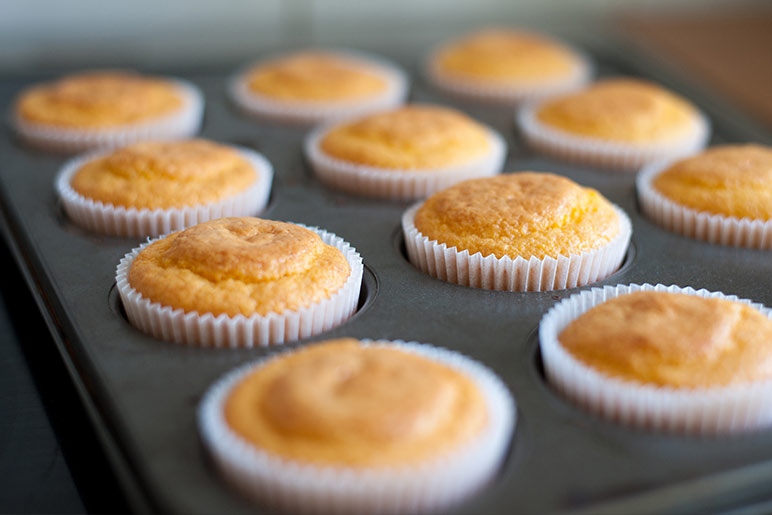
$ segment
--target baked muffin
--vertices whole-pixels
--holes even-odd
[[[435,194],[422,203],[414,205],[403,215],[402,224],[409,260],[426,273],[447,281],[480,288],[516,291],[539,291],[582,286],[604,278],[616,270],[622,262],[631,236],[631,224],[624,212],[609,202],[595,190],[582,187],[567,178],[548,173],[523,172],[465,181]]]
[[[58,80],[29,87],[17,97],[13,110],[14,126],[21,137],[32,144],[53,150],[76,151],[99,147],[114,147],[146,139],[172,139],[190,137],[198,131],[203,113],[203,96],[193,85],[176,79],[160,78],[140,75],[129,71],[112,70],[85,72],[66,76]]]
[[[270,357],[231,372],[208,391],[198,412],[202,437],[227,481],[247,495],[293,512],[356,513],[422,513],[446,507],[473,493],[493,476],[503,459],[514,425],[513,401],[505,386],[488,369],[456,353],[428,345],[399,342],[361,342],[350,338],[328,341]]]
[[[136,143],[116,150],[91,154],[72,160],[64,166],[57,179],[57,189],[65,211],[75,223],[95,232],[126,236],[156,236],[219,217],[252,215],[262,210],[267,203],[272,177],[272,166],[259,154],[247,149],[231,147],[204,140],[185,140],[181,141],[156,141]]]
[[[451,108],[426,104],[411,104],[392,110],[375,113],[350,121],[321,127],[311,133],[306,140],[305,148],[306,154],[317,176],[323,182],[337,189],[360,195],[397,199],[413,199],[425,196],[464,179],[493,175],[499,172],[505,156],[506,148],[502,138],[494,131]]]
[[[635,170],[648,163],[685,155],[703,147],[709,136],[709,128],[706,118],[689,102],[657,85],[640,79],[624,78],[611,78],[597,81],[584,89],[525,106],[518,113],[518,123],[523,134],[530,145],[542,152],[576,162],[619,169]]]
[[[673,162],[649,166],[637,177],[637,188],[639,199],[645,213],[663,227],[686,236],[720,244],[768,249],[772,248],[772,148],[760,144],[718,146],[710,148],[699,154]]]
[[[408,85],[407,75],[396,66],[380,58],[345,50],[319,50],[301,51],[267,59],[253,64],[237,74],[231,82],[231,95],[237,105],[249,114],[286,121],[304,123],[314,123],[358,115],[375,110],[394,107],[402,103],[407,95]]]
[[[248,346],[280,343],[313,335],[339,324],[352,314],[358,300],[362,274],[361,259],[354,249],[339,237],[325,231],[289,223],[245,217],[212,220],[152,241],[134,250],[123,259],[117,269],[117,282],[122,301],[132,324],[156,337],[183,343],[210,346]]]
[[[631,285],[594,289],[577,294],[555,306],[543,319],[540,328],[541,352],[548,378],[561,393],[591,410],[611,419],[639,426],[696,433],[725,433],[772,425],[772,406],[769,402],[772,386],[772,311],[758,304],[717,293],[672,286]]]
[[[427,65],[428,78],[438,87],[450,93],[475,99],[509,103],[538,99],[568,91],[582,86],[589,80],[592,69],[586,58],[566,45],[545,35],[529,31],[506,28],[489,28],[472,33],[443,45],[430,56]]]

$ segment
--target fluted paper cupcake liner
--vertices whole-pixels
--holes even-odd
[[[593,74],[593,67],[589,59],[584,55],[574,51],[577,61],[570,74],[558,78],[522,80],[519,84],[499,85],[454,76],[443,71],[435,64],[437,51],[432,53],[424,66],[426,75],[429,81],[441,90],[454,96],[478,100],[485,102],[508,104],[517,104],[546,98],[552,96],[567,93],[582,87],[589,82]]]
[[[394,108],[402,104],[407,96],[409,84],[408,75],[400,68],[384,59],[348,50],[332,52],[352,61],[360,63],[369,72],[377,75],[386,82],[386,90],[368,98],[345,101],[283,101],[249,90],[248,77],[251,71],[262,64],[276,59],[271,58],[253,63],[237,73],[229,82],[229,92],[232,99],[240,109],[252,116],[263,117],[285,122],[303,124],[312,124],[355,116],[377,110]]]
[[[542,123],[536,115],[543,102],[525,104],[516,112],[516,121],[522,134],[530,146],[542,153],[554,156],[567,161],[618,170],[637,171],[643,166],[658,161],[673,159],[687,155],[704,148],[710,136],[710,125],[708,120],[702,113],[698,113],[688,134],[676,141],[642,144],[606,141],[597,138],[575,135]]]
[[[392,169],[355,164],[325,154],[320,146],[320,140],[337,125],[327,125],[316,129],[307,136],[304,147],[306,155],[317,177],[325,184],[339,190],[358,195],[396,200],[412,200],[425,197],[464,180],[495,175],[501,171],[506,155],[506,144],[501,136],[494,130],[488,129],[490,150],[485,156],[463,165],[429,170],[414,170]]]
[[[245,148],[234,147],[252,165],[256,175],[255,182],[239,194],[210,203],[175,208],[155,209],[116,206],[87,198],[74,190],[71,186],[72,177],[85,163],[108,155],[103,151],[99,151],[75,158],[66,163],[58,175],[55,183],[57,192],[67,215],[74,223],[91,231],[104,234],[128,237],[139,237],[156,236],[222,217],[255,215],[264,209],[269,197],[273,175],[272,165],[261,155]]]
[[[772,381],[702,389],[672,388],[633,382],[607,376],[582,363],[571,355],[559,342],[558,336],[569,323],[594,306],[618,296],[639,291],[657,291],[686,294],[707,298],[720,298],[747,304],[760,311],[767,317],[772,318],[772,311],[758,303],[717,292],[672,286],[644,284],[632,284],[590,289],[576,294],[555,305],[543,318],[539,328],[541,354],[548,380],[561,394],[594,413],[621,423],[654,430],[709,435],[726,434],[765,427],[772,424]]]
[[[131,324],[156,338],[183,344],[211,347],[249,347],[273,345],[313,336],[339,325],[349,318],[356,310],[362,281],[363,265],[361,257],[351,245],[334,234],[318,228],[297,224],[318,233],[324,242],[340,250],[349,264],[351,272],[343,286],[328,298],[300,309],[262,315],[257,314],[247,317],[243,315],[230,316],[223,314],[215,316],[211,313],[188,312],[159,304],[144,297],[129,284],[128,276],[131,265],[140,251],[160,238],[147,242],[124,256],[116,270],[117,287],[125,310]]]
[[[473,380],[486,402],[488,417],[487,425],[479,435],[456,451],[428,462],[410,466],[377,468],[316,465],[287,460],[256,447],[231,430],[223,416],[223,406],[231,389],[255,369],[264,366],[275,357],[245,365],[229,373],[211,387],[199,407],[198,419],[203,441],[210,452],[219,471],[230,484],[252,499],[292,512],[311,513],[370,513],[374,514],[425,513],[445,508],[472,494],[491,480],[503,461],[515,424],[514,400],[506,387],[496,375],[484,366],[460,354],[430,345],[415,343],[377,341],[364,344],[394,347],[437,361],[458,371]]]
[[[666,163],[656,163],[644,168],[636,179],[636,183],[639,202],[645,214],[659,225],[668,230],[685,236],[710,242],[715,244],[762,249],[772,249],[772,220],[741,218],[703,212],[681,205],[669,199],[657,191],[652,184],[655,177],[675,163],[670,161]]]
[[[200,128],[204,107],[204,98],[199,89],[189,82],[176,79],[170,79],[178,89],[183,104],[177,112],[165,116],[142,122],[106,128],[85,129],[57,127],[28,121],[17,115],[13,115],[12,124],[20,137],[31,145],[48,150],[64,152],[77,152],[98,148],[115,148],[139,141],[159,139],[163,140],[182,139],[194,136]]]
[[[623,210],[614,205],[620,224],[619,234],[605,246],[578,254],[565,256],[524,259],[520,256],[514,259],[507,256],[499,258],[492,254],[484,256],[479,252],[472,254],[467,250],[460,251],[436,240],[431,240],[416,228],[414,222],[416,213],[422,204],[411,206],[403,215],[402,224],[409,261],[415,266],[430,276],[461,285],[492,290],[519,291],[545,291],[583,286],[606,278],[619,268],[626,254],[632,231],[631,222]]]

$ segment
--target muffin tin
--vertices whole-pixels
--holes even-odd
[[[772,476],[772,429],[736,438],[699,438],[659,434],[620,426],[589,414],[557,395],[545,382],[539,359],[536,332],[541,316],[555,303],[576,290],[529,293],[495,292],[457,286],[427,276],[407,262],[399,219],[409,203],[358,198],[322,187],[301,154],[305,129],[256,121],[242,114],[227,99],[227,78],[237,65],[214,72],[185,75],[205,92],[207,104],[202,136],[255,149],[268,157],[275,169],[274,189],[264,217],[316,225],[346,238],[361,254],[366,265],[359,311],[346,324],[310,340],[341,336],[410,340],[431,343],[462,352],[490,366],[510,388],[518,405],[518,423],[506,462],[495,482],[453,511],[457,513],[636,512],[716,511],[765,499]],[[39,152],[24,146],[8,129],[0,139],[0,191],[4,232],[34,294],[134,510],[187,513],[266,513],[266,508],[244,500],[219,479],[200,442],[195,415],[201,396],[217,378],[242,363],[282,348],[205,349],[175,345],[153,339],[128,324],[114,286],[116,264],[141,240],[93,235],[69,222],[56,200],[53,182],[66,157]],[[510,149],[504,171],[527,170],[554,171],[597,189],[629,214],[633,223],[632,244],[622,268],[600,284],[659,282],[718,290],[772,306],[772,253],[764,251],[717,246],[668,233],[643,217],[635,200],[634,174],[596,170],[546,159],[527,150],[515,129],[512,109],[465,102],[441,94],[424,83],[419,70],[412,68],[412,100],[435,101],[455,106],[504,134]],[[755,140],[770,144],[770,135],[750,130],[729,111],[704,100],[699,93],[672,83],[667,84],[695,102],[713,118],[714,143]],[[648,65],[635,70],[632,57],[617,58],[601,45],[591,50],[600,74],[637,74],[661,81],[662,76]],[[0,108],[8,111],[13,95],[32,80],[0,81]],[[402,54],[383,54],[407,66],[426,48],[414,48]]]

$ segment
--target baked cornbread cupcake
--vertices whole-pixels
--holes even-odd
[[[450,506],[475,492],[492,478],[502,462],[515,424],[514,402],[505,385],[487,368],[457,353],[429,345],[413,343],[342,339],[327,341],[269,357],[230,372],[209,390],[199,408],[199,426],[205,443],[226,480],[252,499],[294,512],[333,513],[425,513]]]
[[[603,279],[619,268],[628,246],[632,230],[630,220],[623,211],[609,202],[595,190],[583,187],[566,178],[549,173],[523,172],[466,181],[446,189],[411,207],[401,218],[408,256],[412,264],[433,277],[463,285],[487,289],[517,291],[541,291],[582,286]]]
[[[498,133],[453,109],[437,105],[411,104],[392,110],[375,113],[354,120],[316,128],[306,139],[305,152],[317,176],[323,182],[337,189],[360,195],[394,199],[413,199],[423,197],[465,179],[493,175],[500,171],[506,152],[506,145]]]
[[[540,327],[541,353],[548,379],[562,394],[586,408],[608,418],[628,424],[660,430],[705,434],[723,434],[769,426],[772,422],[772,311],[751,301],[720,293],[673,286],[632,285],[626,286],[607,286],[578,293],[553,307],[542,320]]]
[[[23,91],[16,100],[13,110],[13,123],[18,134],[29,143],[52,150],[77,151],[100,147],[115,147],[142,140],[157,139],[177,139],[193,136],[200,127],[204,103],[203,97],[199,90],[190,83],[175,79],[144,76],[133,72],[113,70],[85,72],[66,76],[58,80],[33,86]]]
[[[630,78],[613,78],[598,81],[581,90],[523,106],[518,112],[517,119],[520,129],[529,144],[539,151],[571,161],[616,169],[635,170],[648,163],[683,156],[703,148],[708,139],[710,130],[707,119],[689,102],[657,85],[643,80]]]
[[[592,73],[592,67],[584,56],[560,42],[545,35],[529,31],[506,28],[489,28],[472,33],[443,45],[431,55],[427,63],[427,73],[430,80],[438,87],[450,93],[481,100],[510,103],[538,99],[576,89],[587,83]]]
[[[241,218],[223,218],[203,223],[152,241],[132,251],[121,260],[116,273],[117,287],[130,322],[141,330],[158,338],[186,344],[223,347],[248,347],[281,343],[314,335],[338,325],[350,317],[357,305],[363,272],[361,256],[347,242],[329,232],[296,224],[245,217]]]
[[[76,224],[99,233],[133,237],[156,236],[220,217],[253,215],[263,210],[268,200],[273,174],[271,165],[262,155],[247,149],[227,146],[204,140],[141,142],[111,151],[100,151],[76,158],[65,164],[57,178],[56,187],[66,213]]]
[[[371,111],[395,107],[403,103],[408,91],[408,77],[400,68],[381,58],[347,50],[306,50],[258,61],[237,74],[231,81],[230,88],[231,96],[238,106],[249,114],[291,122],[306,123],[315,123],[359,115]]]
[[[643,170],[637,178],[637,191],[642,208],[649,217],[668,230],[687,236],[719,244],[766,249],[772,249],[772,148],[760,144],[717,146],[691,157],[672,162],[651,165]]]

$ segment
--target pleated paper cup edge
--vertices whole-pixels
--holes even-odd
[[[285,356],[285,351],[244,365],[228,373],[210,387],[199,406],[198,421],[203,440],[221,472],[228,482],[255,500],[302,512],[345,513],[426,513],[446,507],[472,494],[491,480],[501,465],[515,428],[516,413],[514,400],[505,384],[486,366],[459,353],[442,348],[416,342],[363,340],[364,345],[381,345],[411,352],[444,364],[472,379],[483,394],[490,422],[476,438],[451,454],[416,466],[368,468],[306,464],[284,459],[259,449],[231,431],[223,417],[223,404],[231,389],[250,373],[275,359]]]
[[[643,168],[636,178],[636,188],[640,204],[646,216],[668,231],[688,237],[716,244],[759,249],[772,249],[772,220],[742,218],[705,212],[679,204],[660,193],[653,186],[653,180],[661,173],[679,161],[679,159],[654,163]],[[715,228],[715,232],[711,234],[711,226]]]
[[[135,258],[144,248],[170,235],[165,235],[152,239],[129,252],[121,259],[116,269],[116,283],[119,295],[130,323],[137,329],[158,339],[186,345],[235,348],[278,345],[317,335],[341,325],[355,314],[361,290],[364,266],[361,256],[351,244],[335,234],[320,228],[294,223],[299,226],[313,231],[321,237],[324,243],[336,247],[344,256],[350,266],[350,273],[343,285],[328,298],[295,310],[288,309],[280,313],[271,312],[267,315],[233,316],[222,314],[216,316],[211,313],[186,312],[182,309],[165,306],[146,298],[129,284],[128,277],[129,270]],[[301,334],[284,336],[278,339],[270,335],[267,340],[249,341],[250,337],[245,338],[243,334],[254,335],[256,331],[271,332],[271,323],[285,326],[295,317]],[[318,315],[323,314],[329,312],[324,319],[324,327],[318,330],[312,328],[307,334],[302,334],[303,327],[313,323]],[[195,329],[191,337],[185,326],[187,320],[193,321]],[[164,337],[164,327],[171,331],[171,337]],[[147,330],[142,327],[145,323],[151,327]],[[134,313],[143,318],[135,320]],[[208,340],[214,340],[214,343],[203,344]],[[342,317],[336,321],[338,313]]]
[[[431,276],[444,281],[464,286],[501,291],[550,291],[581,287],[606,279],[620,268],[627,254],[632,234],[632,222],[625,212],[615,204],[612,205],[619,218],[620,228],[618,235],[604,246],[578,254],[560,255],[556,258],[550,256],[540,259],[533,257],[528,260],[521,257],[514,259],[507,256],[499,258],[492,254],[483,257],[479,251],[473,254],[466,250],[460,251],[436,240],[431,240],[416,228],[414,222],[415,214],[424,203],[421,201],[411,206],[404,212],[401,220],[402,230],[406,243],[408,259],[416,268]],[[534,263],[540,263],[539,267],[542,271],[546,262],[555,267],[556,272],[561,263],[566,263],[569,268],[565,274],[567,282],[571,277],[579,277],[581,270],[576,271],[575,266],[581,267],[587,259],[592,265],[592,259],[598,256],[605,261],[596,268],[605,270],[595,279],[588,278],[587,283],[579,279],[577,284],[563,283],[554,284],[557,277],[553,278],[553,286],[544,288],[531,289],[531,281],[525,279],[525,288],[489,287],[479,284],[470,284],[444,277],[421,265],[419,256],[412,254],[412,248],[421,249],[428,255],[436,256],[451,253],[451,264],[444,258],[445,265],[453,269],[449,274],[471,280],[458,270],[472,269],[471,263],[475,260],[483,260],[482,267],[487,260],[493,269],[494,276],[498,274],[510,275],[509,270],[516,266],[525,275],[525,268],[534,267]],[[453,266],[458,260],[462,260],[462,266]],[[476,271],[483,277],[485,271],[481,269]],[[575,264],[571,265],[572,258]]]
[[[205,100],[202,92],[191,82],[172,77],[165,77],[177,87],[183,99],[184,104],[179,111],[162,117],[128,125],[97,129],[62,128],[23,120],[14,110],[11,117],[11,123],[17,135],[29,144],[41,149],[57,152],[77,152],[98,149],[109,149],[144,140],[155,139],[182,139],[194,136],[198,131],[202,122]]]
[[[627,172],[636,172],[642,167],[648,164],[689,155],[705,147],[710,137],[711,130],[708,118],[700,111],[695,111],[691,132],[675,142],[640,144],[607,141],[597,138],[576,135],[545,125],[538,120],[536,113],[546,100],[526,103],[516,111],[515,122],[528,145],[544,153],[572,162]]]
[[[262,64],[272,61],[282,56],[273,56],[251,62],[235,73],[228,81],[228,91],[232,100],[244,113],[255,117],[300,124],[315,124],[347,118],[383,109],[394,108],[404,103],[409,90],[410,80],[408,75],[401,67],[382,57],[347,49],[331,49],[331,53],[342,56],[362,64],[385,80],[387,84],[386,90],[375,97],[351,101],[323,102],[281,102],[267,96],[250,91],[247,86],[246,79],[251,71]]]
[[[262,154],[243,147],[228,145],[250,163],[255,171],[256,179],[247,189],[234,195],[213,202],[175,208],[127,208],[90,199],[76,192],[71,186],[71,179],[86,163],[109,155],[110,151],[105,149],[96,150],[76,157],[67,161],[62,167],[55,178],[55,186],[58,197],[69,220],[84,229],[102,234],[130,237],[152,237],[188,227],[184,220],[197,218],[193,225],[214,219],[216,213],[229,210],[233,212],[232,216],[247,216],[256,214],[264,210],[268,203],[274,174],[272,165]],[[163,228],[164,220],[170,220],[168,228]],[[150,225],[147,230],[142,230],[138,225]],[[175,218],[183,220],[181,224],[174,223]]]
[[[327,155],[321,148],[320,141],[328,132],[346,122],[340,121],[316,127],[304,140],[304,152],[312,167],[316,176],[325,184],[338,190],[357,195],[397,200],[413,200],[427,196],[459,182],[469,179],[492,176],[501,172],[506,158],[507,146],[501,134],[489,127],[485,126],[491,147],[487,155],[468,163],[462,165],[431,170],[409,170],[393,169],[356,164]]]
[[[564,397],[597,415],[629,426],[665,432],[683,433],[698,436],[716,436],[736,434],[772,426],[772,380],[725,387],[694,389],[667,388],[614,378],[601,373],[575,359],[559,342],[558,336],[568,324],[593,307],[613,298],[638,291],[659,291],[685,294],[708,298],[719,298],[747,304],[772,320],[772,310],[758,303],[732,295],[687,287],[656,285],[645,283],[592,288],[575,294],[552,307],[542,318],[539,328],[539,343],[547,381]]]

